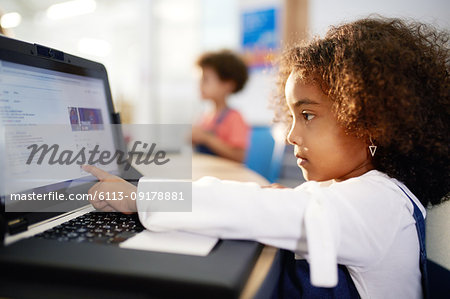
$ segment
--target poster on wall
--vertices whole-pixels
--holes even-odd
[[[280,46],[280,41],[279,10],[276,8],[273,7],[269,8],[241,12],[241,45],[244,58],[251,69],[257,69],[270,67],[272,64],[276,53]]]

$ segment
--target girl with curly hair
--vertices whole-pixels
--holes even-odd
[[[96,208],[126,212],[138,212],[142,225],[151,230],[178,230],[235,239],[250,239],[281,248],[282,271],[274,296],[283,297],[346,298],[350,297],[377,298],[420,298],[426,294],[426,255],[424,245],[424,227],[425,207],[438,204],[449,197],[449,58],[448,35],[425,25],[396,19],[368,18],[332,28],[324,37],[290,49],[282,56],[279,80],[280,96],[275,100],[278,118],[289,122],[290,128],[287,139],[294,147],[294,153],[307,182],[295,188],[262,188],[256,184],[224,181],[213,178],[204,178],[192,183],[192,212],[151,212],[146,201],[128,201],[92,202]],[[102,179],[89,192],[109,190],[106,181],[117,178],[88,165],[85,169]],[[134,193],[135,187],[121,180],[114,188]],[[142,178],[137,187],[138,192],[146,192],[150,185]]]

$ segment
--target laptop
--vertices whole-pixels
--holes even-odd
[[[261,249],[260,244],[246,241],[220,241],[207,257],[199,257],[121,248],[117,245],[144,230],[136,214],[97,213],[87,200],[59,200],[53,197],[82,197],[98,181],[75,163],[59,163],[70,160],[68,151],[51,163],[51,145],[74,149],[72,155],[97,148],[112,153],[126,153],[126,147],[120,126],[120,117],[114,110],[106,70],[103,65],[44,46],[0,36],[0,162],[0,192],[1,197],[0,236],[2,243],[0,250],[0,296],[26,297],[47,296],[79,297],[88,294],[95,296],[127,297],[171,297],[183,295],[226,297],[237,297],[242,288]],[[136,185],[142,174],[132,167],[127,158],[102,165],[103,170],[122,177]],[[39,154],[31,157],[32,143],[37,147],[46,146],[49,154],[41,159],[48,163],[39,163]],[[47,194],[47,200],[35,199]]]

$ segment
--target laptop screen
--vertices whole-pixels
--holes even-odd
[[[114,151],[116,147],[113,132],[111,126],[111,113],[109,109],[104,79],[90,76],[53,70],[4,60],[0,60],[0,128],[3,141],[2,165],[5,166],[1,172],[0,178],[2,182],[7,182],[2,190],[2,195],[25,191],[44,186],[56,185],[58,183],[90,176],[76,163],[62,166],[57,164],[46,163],[45,159],[39,163],[39,151],[34,157],[30,157],[34,144],[36,149],[42,146],[51,147],[55,145],[59,151],[72,150],[75,156],[83,147],[86,152],[97,147],[99,151]],[[114,173],[119,173],[118,164],[111,163],[101,167],[105,170]]]

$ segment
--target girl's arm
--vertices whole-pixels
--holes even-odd
[[[320,255],[333,253],[338,262],[365,269],[380,260],[394,240],[405,205],[404,201],[397,191],[397,187],[387,179],[376,177],[358,178],[335,184],[330,187],[322,187],[316,182],[308,182],[294,189],[275,189],[261,188],[258,184],[227,181],[206,177],[192,183],[192,212],[150,212],[149,203],[145,201],[137,201],[137,207],[142,224],[148,229],[156,231],[177,230],[215,236],[226,239],[249,239],[292,251],[307,257],[311,258],[309,251],[314,250]],[[138,188],[138,193],[152,191],[145,189],[152,184],[146,184],[145,179],[141,179]]]
[[[137,201],[137,208],[141,222],[147,228],[154,231],[175,230],[187,231],[202,234],[216,236],[221,238],[250,239],[261,241],[266,238],[273,241],[269,244],[279,247],[294,250],[297,246],[298,238],[301,234],[301,223],[305,205],[292,205],[292,199],[298,193],[292,189],[262,189],[257,183],[245,183],[230,181],[224,181],[211,177],[205,177],[192,183],[192,212],[146,212],[151,210],[152,201]],[[138,184],[138,194],[154,191],[152,180],[143,178]]]

